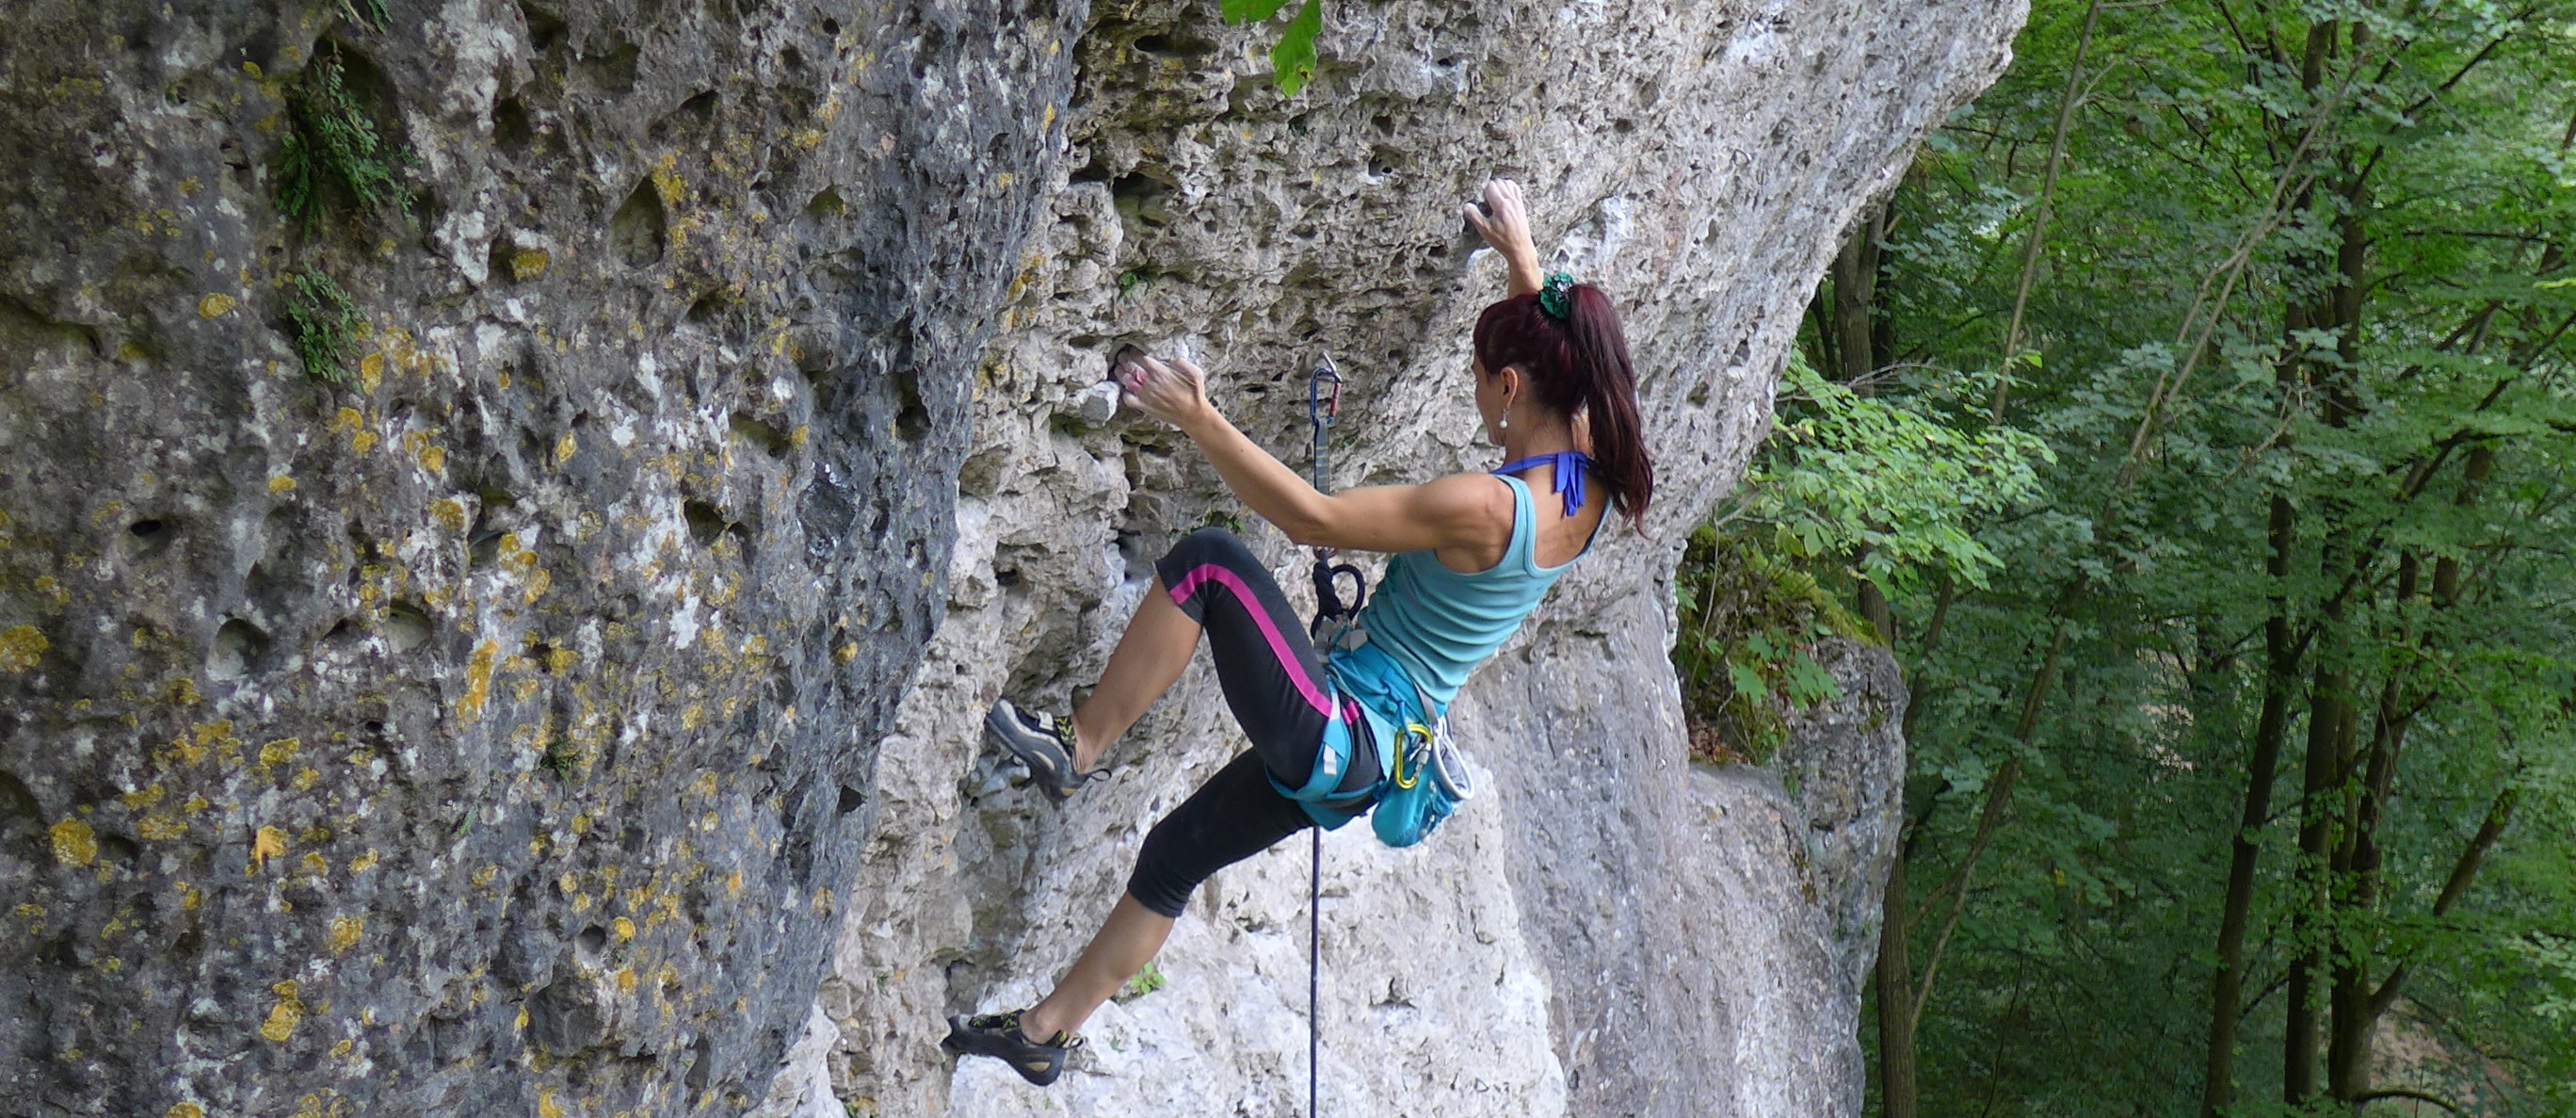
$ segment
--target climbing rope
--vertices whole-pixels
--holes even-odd
[[[1315,547],[1313,581],[1318,606],[1309,632],[1319,646],[1327,644],[1328,631],[1355,615],[1366,598],[1365,576],[1354,565],[1334,562],[1335,549]],[[1310,863],[1309,1118],[1317,1118],[1319,1111],[1320,998],[1320,924],[1321,826],[1310,828]],[[1337,417],[1343,378],[1328,353],[1309,376],[1309,416],[1312,435],[1311,456],[1312,483],[1319,493],[1330,492],[1327,431]],[[1338,577],[1347,574],[1351,580],[1353,594],[1348,605],[1342,601]]]

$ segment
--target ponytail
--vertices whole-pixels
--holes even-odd
[[[1635,396],[1635,376],[1617,313],[1606,294],[1590,284],[1571,287],[1567,317],[1559,319],[1543,310],[1537,293],[1518,295],[1489,305],[1480,315],[1471,337],[1475,358],[1491,376],[1507,366],[1521,368],[1543,406],[1567,418],[1585,415],[1598,479],[1607,488],[1613,507],[1640,528],[1653,491],[1653,463],[1645,448]]]

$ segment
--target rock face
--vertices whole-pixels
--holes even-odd
[[[874,802],[874,749],[941,607],[973,367],[1060,145],[1080,3],[954,0],[876,7],[671,0],[359,0],[270,4],[40,1],[0,18],[0,462],[0,898],[0,1109],[12,1114],[731,1114],[760,1099],[811,1008]],[[281,217],[276,197],[294,97],[328,64],[400,163],[410,213],[363,214],[336,188],[310,226]],[[334,276],[368,323],[333,386],[300,371],[283,283],[312,272]]]
[[[1076,1071],[1043,1095],[986,1060],[946,1073],[935,1047],[945,1012],[1025,1006],[1069,963],[1120,890],[1146,827],[1244,744],[1201,665],[1109,757],[1121,776],[1053,810],[977,742],[976,718],[997,694],[1062,707],[1094,680],[1164,547],[1198,524],[1246,519],[1201,459],[1165,428],[1103,413],[1094,387],[1121,340],[1194,353],[1212,373],[1214,399],[1256,440],[1303,466],[1306,370],[1328,349],[1352,378],[1334,448],[1337,486],[1408,481],[1493,465],[1467,398],[1467,326],[1501,288],[1500,262],[1466,254],[1455,211],[1486,174],[1509,173],[1528,185],[1543,247],[1621,301],[1662,481],[1645,534],[1611,534],[1466,690],[1454,714],[1495,789],[1425,847],[1388,852],[1356,827],[1325,840],[1325,1105],[1340,1113],[1857,1114],[1862,1086],[1855,1017],[1901,769],[1892,668],[1856,654],[1843,663],[1853,701],[1790,753],[1798,794],[1757,773],[1692,773],[1668,660],[1669,578],[1688,528],[1731,486],[1767,423],[1774,376],[1818,273],[1867,198],[1891,184],[1920,133],[1993,78],[2023,14],[2019,4],[1332,4],[1315,83],[1291,101],[1269,87],[1267,31],[1224,28],[1209,4],[1148,1],[1105,10],[1081,40],[1070,148],[978,379],[975,440],[963,470],[948,612],[880,756],[882,805],[822,1004],[843,1029],[842,1095],[873,1114],[1287,1113],[1304,1105],[1305,840],[1223,874],[1200,894],[1159,963],[1164,987],[1103,1011]],[[1273,530],[1244,527],[1294,597],[1306,562]]]
[[[1104,1011],[1076,1073],[1043,1097],[988,1065],[949,1071],[934,1046],[945,1012],[1021,1004],[1068,961],[1117,892],[1146,827],[1242,744],[1201,667],[1112,754],[1121,776],[1052,811],[985,753],[974,720],[996,694],[1063,703],[1095,677],[1161,549],[1193,526],[1241,516],[1207,467],[1169,432],[1110,413],[1094,386],[1119,339],[1196,352],[1244,429],[1302,463],[1303,369],[1328,347],[1353,377],[1335,448],[1339,486],[1488,467],[1466,396],[1465,328],[1501,279],[1458,240],[1456,204],[1495,171],[1528,183],[1543,243],[1621,300],[1663,480],[1646,533],[1610,535],[1465,693],[1457,713],[1495,788],[1425,848],[1389,852],[1354,827],[1325,842],[1327,1105],[1380,1113],[1856,1114],[1853,1014],[1898,757],[1885,667],[1845,661],[1851,700],[1784,760],[1796,782],[1688,767],[1663,643],[1682,534],[1731,483],[1766,423],[1774,371],[1831,246],[1926,128],[1992,78],[2023,12],[2014,0],[1913,4],[1330,4],[1317,80],[1295,100],[1271,88],[1264,29],[1222,28],[1207,1],[920,0],[878,7],[726,0],[342,0],[264,4],[28,1],[0,21],[0,630],[0,1080],[11,1114],[828,1113],[820,1073],[863,1113],[1283,1113],[1303,1089],[1305,864],[1292,850],[1253,859],[1205,888],[1162,961],[1163,988]],[[369,212],[337,185],[309,223],[278,213],[284,154],[322,69],[336,68],[409,203]],[[344,287],[363,323],[331,384],[301,370],[293,277]],[[1293,587],[1303,560],[1257,523],[1246,532]]]

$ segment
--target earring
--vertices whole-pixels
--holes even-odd
[[[1497,431],[1508,431],[1508,416],[1497,419]]]

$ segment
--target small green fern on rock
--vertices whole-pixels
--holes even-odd
[[[309,270],[288,275],[286,313],[297,352],[307,375],[334,384],[346,382],[349,372],[345,363],[354,347],[356,334],[364,321],[351,297],[326,273]]]
[[[324,190],[337,186],[364,213],[375,213],[389,208],[409,220],[410,200],[399,184],[395,168],[406,156],[382,137],[371,118],[347,88],[340,57],[335,52],[320,54],[287,94],[288,125],[277,165],[276,201],[281,212],[309,228],[322,211]]]

